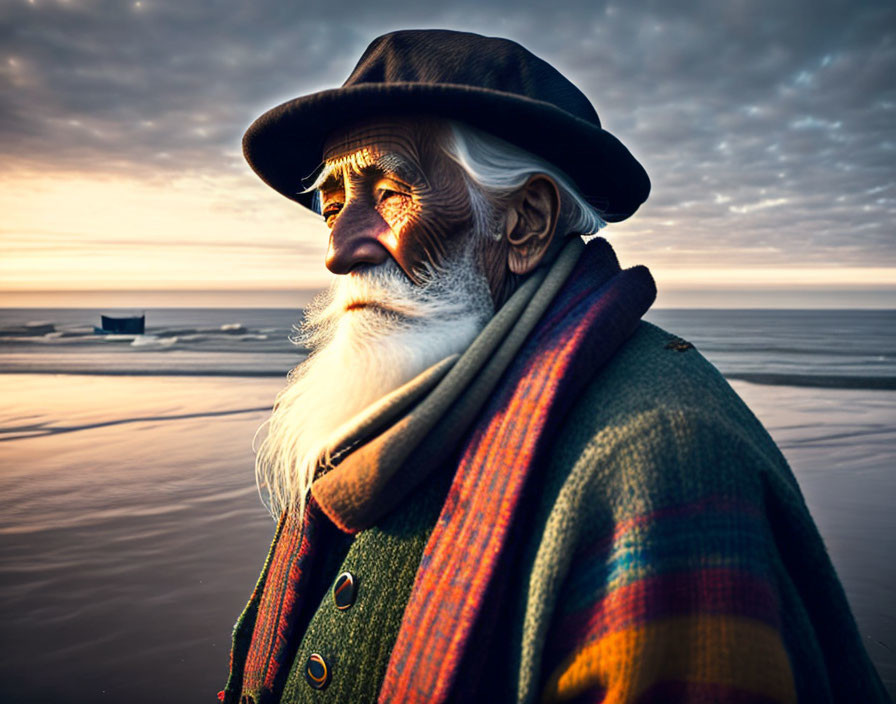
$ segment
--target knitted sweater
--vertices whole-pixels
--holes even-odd
[[[714,367],[686,343],[646,323],[581,395],[556,443],[520,568],[527,580],[515,600],[517,630],[513,638],[518,657],[515,687],[518,700],[621,702],[885,702],[889,700],[863,645],[839,582],[792,473],[771,438]]]
[[[646,323],[584,388],[552,439],[552,447],[518,511],[524,515],[511,539],[516,550],[484,591],[485,614],[466,643],[448,697],[458,701],[733,702],[888,701],[878,678],[866,655],[840,586],[791,472],[766,432],[721,377],[691,346]],[[430,635],[417,629],[414,592],[401,623],[395,618],[378,619],[378,633],[363,647],[340,636],[318,612],[309,632],[317,642],[338,646],[342,676],[352,676],[375,648],[389,647],[397,639],[379,696],[380,701],[431,701],[430,662],[408,659],[407,632],[425,644]],[[353,569],[364,575],[383,569],[382,553],[355,550]],[[300,687],[297,656],[287,687],[291,701],[311,700],[316,693]],[[407,594],[407,576],[396,585],[394,595]],[[238,679],[240,648],[235,644],[234,679]],[[389,574],[379,574],[371,581],[387,585]],[[418,526],[424,538],[430,527],[425,520]],[[437,657],[441,646],[435,641],[428,646]]]

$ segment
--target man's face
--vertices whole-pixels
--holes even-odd
[[[405,117],[377,120],[333,133],[323,147],[327,175],[320,187],[322,213],[331,231],[326,265],[335,274],[346,274],[360,265],[377,265],[392,258],[413,283],[421,283],[426,273],[439,271],[453,246],[464,246],[472,227],[469,197],[461,169],[439,148],[448,126],[434,119]]]
[[[461,171],[441,150],[439,139],[445,127],[431,120],[381,120],[332,135],[326,146],[326,167],[321,185],[322,211],[331,230],[326,266],[340,276],[306,308],[299,341],[311,354],[291,373],[289,386],[280,393],[259,453],[257,471],[269,490],[275,515],[288,506],[301,505],[322,460],[341,436],[343,425],[369,406],[445,358],[464,351],[492,317],[495,309],[489,281],[476,260],[469,196]]]

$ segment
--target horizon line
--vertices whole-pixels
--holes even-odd
[[[316,295],[326,289],[319,287],[285,289],[126,289],[80,290],[64,289],[24,291],[0,290],[0,309],[87,309],[139,311],[149,309],[183,308],[236,309],[296,309],[306,307]],[[807,287],[785,288],[775,287],[745,289],[741,287],[725,287],[661,288],[651,309],[739,310],[896,310],[896,287]]]

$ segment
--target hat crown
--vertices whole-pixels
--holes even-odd
[[[371,43],[342,87],[364,84],[394,84],[401,83],[464,86],[501,92],[553,105],[598,127],[600,123],[597,113],[585,95],[570,81],[552,66],[512,40],[446,30],[402,30],[383,35]]]

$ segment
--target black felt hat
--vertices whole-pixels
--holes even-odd
[[[383,114],[424,113],[460,121],[493,134],[543,158],[568,174],[588,201],[602,212],[607,221],[620,221],[630,216],[647,198],[651,184],[645,170],[622,143],[602,127],[596,111],[583,93],[556,69],[513,41],[447,30],[407,30],[387,34],[373,40],[342,87],[295,98],[264,113],[248,129],[242,142],[247,162],[265,182],[284,195],[310,208],[313,194],[302,193],[304,180],[321,165],[323,142],[334,129]]]

